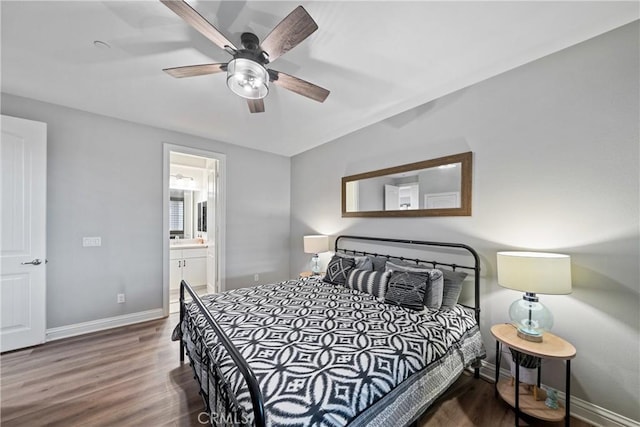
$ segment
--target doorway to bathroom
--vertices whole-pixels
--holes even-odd
[[[221,292],[224,288],[224,168],[225,156],[221,154],[187,147],[165,144],[163,181],[164,197],[163,231],[164,239],[164,282],[163,303],[165,314],[173,313],[179,311],[179,289],[181,280],[186,280],[199,295]]]

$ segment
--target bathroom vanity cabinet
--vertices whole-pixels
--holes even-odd
[[[179,289],[181,280],[185,280],[192,286],[199,286],[207,284],[207,247],[198,247],[196,248],[171,248],[170,255],[170,289]]]

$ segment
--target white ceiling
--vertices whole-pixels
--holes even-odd
[[[298,4],[303,4],[320,29],[287,54],[267,66],[309,81],[332,91],[323,105],[275,86],[265,100],[266,113],[250,114],[246,102],[227,89],[224,74],[175,79],[162,72],[162,68],[213,62],[226,62],[231,58],[157,0],[142,1],[75,1],[67,2],[1,1],[1,51],[2,91],[83,110],[289,156],[294,155],[381,120],[638,19],[639,2],[581,1],[557,2],[531,1],[473,2],[325,1],[317,2],[225,1],[188,1],[192,6],[238,46],[240,33],[251,30],[261,39]],[[103,50],[94,46],[95,39],[107,42],[112,48]]]

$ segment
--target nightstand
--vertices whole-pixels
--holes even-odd
[[[516,327],[510,324],[498,324],[491,327],[491,332],[496,340],[496,372],[495,393],[515,409],[515,423],[517,427],[521,412],[542,420],[559,422],[565,419],[565,426],[570,426],[570,362],[576,355],[576,350],[573,345],[561,338],[548,332],[544,333],[542,342],[531,342],[518,337]],[[550,408],[545,405],[546,393],[543,389],[539,391],[539,400],[535,399],[533,393],[519,384],[519,365],[520,353],[526,354],[544,359],[556,359],[565,361],[566,384],[565,389],[566,396],[565,411],[562,411],[562,405],[557,409]],[[499,380],[499,375],[501,358],[501,348],[503,344],[516,351],[515,370],[515,386],[505,380]],[[540,387],[540,368],[538,366],[537,387]]]
[[[310,277],[314,275],[311,271],[305,271],[300,273],[299,274],[299,278],[306,278]],[[322,276],[326,273],[324,272],[320,272],[322,273],[317,274],[317,276]]]

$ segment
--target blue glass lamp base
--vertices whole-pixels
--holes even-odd
[[[320,267],[319,258],[318,254],[314,254],[311,260],[311,270],[314,276],[315,275],[319,275],[320,273]]]
[[[514,301],[509,310],[509,314],[513,324],[517,327],[517,336],[525,340],[535,342],[543,342],[543,332],[552,328],[553,322],[553,316],[546,306],[540,303],[536,295],[532,293],[526,293],[522,299]]]

